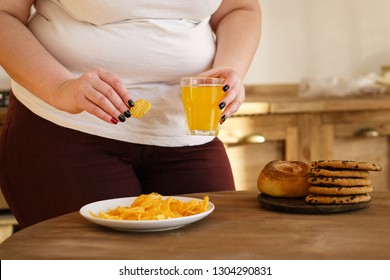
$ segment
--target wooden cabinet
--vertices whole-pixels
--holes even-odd
[[[298,146],[299,134],[298,123],[299,119],[297,115],[290,114],[284,115],[261,115],[233,117],[223,124],[220,130],[219,138],[225,143],[232,167],[235,179],[236,188],[240,190],[247,189],[257,189],[257,177],[262,167],[270,161],[277,159],[284,159],[293,160],[298,157]]]
[[[381,164],[383,168],[383,172],[371,172],[372,184],[375,190],[390,190],[389,168],[390,150],[389,146],[390,126],[390,96],[342,98],[322,98],[310,99],[297,97],[297,85],[276,85],[274,86],[253,86],[247,88],[247,100],[236,115],[228,120],[221,126],[220,135],[221,140],[226,144],[228,155],[231,161],[237,189],[257,189],[257,178],[264,165],[274,159],[299,160],[306,162],[323,159],[342,159],[373,162]],[[260,144],[262,138],[259,136],[264,136],[265,142]],[[259,142],[255,144],[250,142]]]
[[[383,168],[383,172],[371,172],[372,185],[375,190],[390,190],[389,164],[390,156],[389,138],[390,136],[390,109],[388,110],[358,111],[332,112],[325,113],[320,115],[320,127],[316,130],[319,131],[321,136],[328,138],[326,147],[319,147],[318,153],[314,154],[317,157],[349,159],[353,160],[375,162],[379,163]]]

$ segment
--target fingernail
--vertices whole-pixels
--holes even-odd
[[[125,115],[124,117],[122,114],[118,116],[119,121],[124,122],[126,121]]]
[[[130,100],[129,98],[128,103],[130,107],[134,107],[134,102],[131,98]]]
[[[118,122],[119,121],[115,118],[113,118],[112,117],[111,122],[116,125]]]
[[[222,102],[219,104],[219,107],[222,111],[223,107],[224,109],[226,105],[225,102]]]
[[[226,85],[222,88],[224,92],[227,92],[229,89],[230,88],[229,85]]]
[[[227,118],[226,115],[224,115],[221,117],[220,124],[221,124],[226,121]]]
[[[131,114],[129,110],[126,110],[124,113],[124,115],[128,118],[132,117],[131,116]]]

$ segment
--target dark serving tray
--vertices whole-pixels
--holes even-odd
[[[305,198],[283,198],[273,197],[263,194],[258,194],[258,200],[263,207],[270,210],[275,211],[291,213],[310,214],[324,214],[339,213],[344,212],[353,211],[367,207],[371,201],[351,204],[347,204],[339,205],[335,204],[323,205],[317,205],[309,204],[305,202]]]

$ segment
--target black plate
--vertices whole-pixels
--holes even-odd
[[[351,204],[337,205],[314,205],[305,203],[305,198],[283,198],[273,197],[263,194],[258,195],[258,200],[263,207],[267,209],[275,211],[292,213],[309,214],[324,214],[339,213],[344,212],[353,211],[367,207],[371,201],[365,202]]]

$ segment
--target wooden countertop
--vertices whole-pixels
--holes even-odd
[[[246,260],[253,259],[291,260],[326,259],[340,260],[345,259],[369,259],[373,260],[390,259],[390,192],[372,192],[372,203],[367,207],[356,211],[333,214],[294,214],[270,211],[262,208],[257,200],[258,191],[237,191],[209,193],[210,199],[215,205],[215,211],[202,220],[179,229],[163,232],[135,233],[119,231],[96,225],[86,220],[77,212],[51,219],[24,229],[16,233],[0,245],[0,259],[137,259],[141,260],[152,259],[199,259],[203,260],[216,259]],[[204,194],[193,194],[188,196],[202,198]]]
[[[295,84],[276,84],[274,85],[252,85],[246,86],[246,99],[235,116],[245,115],[268,114],[302,113],[311,112],[333,112],[340,111],[379,110],[390,109],[390,95],[386,94],[374,96],[359,96],[337,97],[321,97],[311,98],[298,96],[299,85]]]

